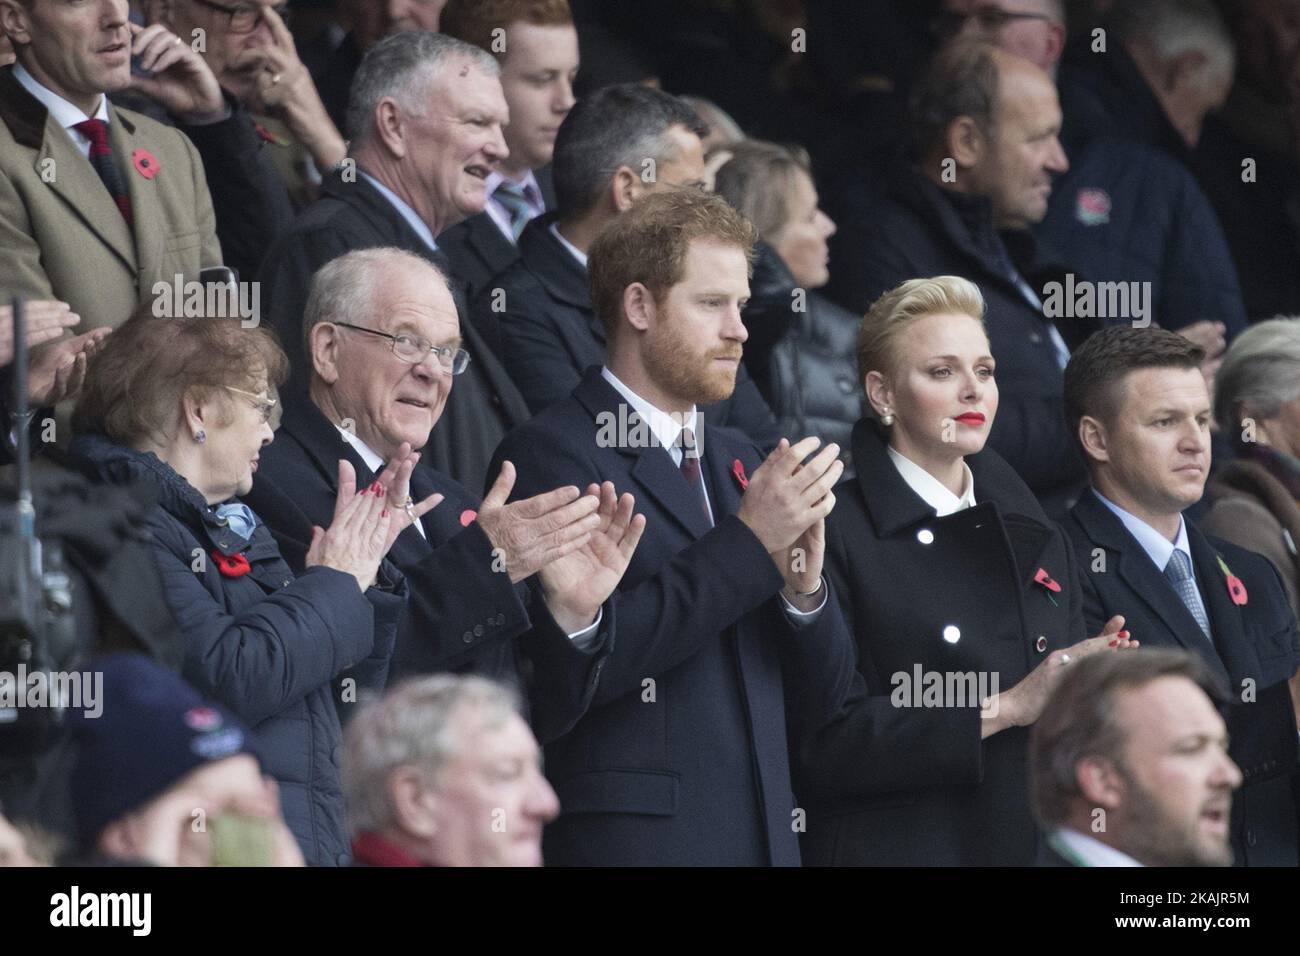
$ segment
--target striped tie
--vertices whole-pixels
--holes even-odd
[[[133,226],[133,217],[128,193],[117,168],[108,139],[107,123],[98,119],[87,119],[72,126],[90,141],[89,159],[117,206],[128,226]]]
[[[511,217],[510,225],[513,237],[517,241],[525,227],[532,217],[532,209],[526,196],[524,187],[508,181],[503,180],[497,187],[493,194],[495,199],[508,211]]]
[[[1193,576],[1190,558],[1182,550],[1175,549],[1164,571],[1190,613],[1197,622],[1207,638],[1211,636],[1208,617]]]

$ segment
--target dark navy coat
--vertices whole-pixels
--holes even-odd
[[[596,670],[592,706],[570,733],[546,747],[546,771],[561,802],[561,817],[544,831],[546,860],[559,865],[799,865],[797,831],[803,823],[790,785],[789,738],[828,719],[852,675],[852,648],[833,594],[814,623],[797,629],[789,623],[778,596],[784,579],[756,536],[736,515],[742,492],[736,470],[751,476],[763,459],[756,445],[738,432],[705,423],[698,428],[703,472],[716,522],[712,528],[667,448],[600,441],[598,421],[605,412],[618,417],[624,399],[593,368],[574,393],[510,434],[497,452],[494,466],[508,457],[518,469],[517,497],[561,485],[612,481],[619,492],[632,492],[648,524],[616,595],[619,619],[610,656]]]
[[[1240,865],[1297,865],[1297,806],[1291,789],[1297,770],[1297,729],[1287,682],[1300,665],[1300,635],[1276,569],[1266,558],[1220,539],[1208,537],[1188,522],[1187,529],[1196,580],[1211,626],[1214,643],[1209,642],[1167,578],[1121,521],[1090,491],[1075,506],[1066,525],[1077,553],[1084,585],[1084,613],[1091,627],[1118,613],[1126,617],[1126,628],[1143,646],[1180,648],[1199,654],[1229,690],[1232,701],[1223,714],[1230,734],[1230,755],[1243,772],[1243,787],[1234,794],[1231,827],[1235,861]],[[1246,604],[1239,606],[1232,601],[1220,560],[1246,585]]]
[[[335,701],[356,700],[349,685],[330,686],[336,679],[351,678],[358,688],[383,688],[400,616],[405,606],[405,584],[392,568],[381,574],[381,585],[362,593],[352,575],[319,565],[295,577],[267,526],[259,522],[249,542],[234,534],[187,481],[157,456],[116,445],[96,434],[76,437],[70,451],[88,474],[111,483],[150,481],[161,494],[148,524],[163,588],[186,643],[181,674],[204,694],[231,711],[250,727],[268,773],[277,780],[284,815],[309,865],[346,865],[350,858],[340,779],[342,732]],[[236,577],[221,572],[216,555],[244,555],[250,570]]]

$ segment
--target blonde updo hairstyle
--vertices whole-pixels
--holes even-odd
[[[884,293],[873,303],[864,318],[859,331],[855,351],[860,382],[865,389],[868,372],[875,371],[888,379],[897,370],[902,352],[901,344],[909,329],[916,320],[935,314],[965,314],[984,324],[985,300],[976,284],[962,277],[945,275],[929,278],[911,279]]]

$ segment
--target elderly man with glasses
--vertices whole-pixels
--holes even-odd
[[[545,688],[545,695],[532,695],[532,719],[543,741],[567,730],[581,716],[611,643],[613,610],[605,605],[634,551],[645,520],[634,516],[632,495],[617,496],[612,484],[560,488],[506,505],[516,477],[509,465],[483,499],[434,469],[421,465],[411,474],[410,497],[399,501],[391,488],[389,507],[416,510],[440,502],[400,534],[388,556],[406,575],[411,594],[408,616],[399,629],[391,676],[448,671],[475,673],[517,685],[526,701],[532,688]],[[350,461],[362,488],[383,471],[386,462],[417,457],[472,357],[462,348],[461,327],[446,276],[427,259],[399,249],[381,247],[351,252],[326,264],[314,275],[304,317],[304,349],[311,365],[308,395],[289,395],[276,442],[263,450],[252,505],[276,534],[291,562],[334,513],[340,460]]]

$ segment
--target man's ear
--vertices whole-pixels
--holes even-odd
[[[406,132],[407,121],[396,101],[390,97],[383,97],[375,107],[373,116],[375,125],[372,135],[378,139],[393,156],[400,159],[407,155]]]
[[[27,12],[17,0],[0,0],[0,32],[7,34],[16,50],[31,43],[30,24]]]
[[[330,322],[320,322],[312,327],[309,338],[310,354],[314,373],[327,385],[332,385],[338,380],[338,354],[340,343],[337,327]]]
[[[1109,462],[1108,443],[1108,437],[1104,424],[1092,416],[1082,416],[1079,423],[1078,436],[1086,457],[1097,462]]]
[[[610,194],[614,207],[619,213],[625,212],[630,209],[643,192],[644,186],[640,178],[630,167],[620,166],[614,174],[609,186]]]
[[[402,831],[419,838],[428,839],[436,835],[439,829],[437,812],[438,798],[428,785],[424,774],[417,768],[410,766],[399,766],[390,773],[387,785],[397,824]]]
[[[1059,24],[1050,24],[1047,33],[1047,42],[1045,54],[1045,60],[1051,63],[1058,63],[1064,51],[1066,40],[1066,28]]]
[[[638,281],[624,288],[622,304],[627,324],[638,331],[645,332],[654,324],[657,312],[653,296],[649,289]]]
[[[987,137],[973,118],[966,116],[960,116],[950,122],[945,139],[948,155],[954,159],[959,169],[970,169],[976,167],[988,151],[989,142]]]
[[[1084,797],[1092,806],[1110,810],[1120,806],[1127,790],[1124,780],[1113,761],[1103,757],[1091,756],[1079,761],[1075,768],[1075,781]]]
[[[893,410],[894,406],[894,397],[893,390],[881,372],[873,370],[868,372],[864,379],[864,387],[869,401],[878,416],[884,414],[886,409]]]

